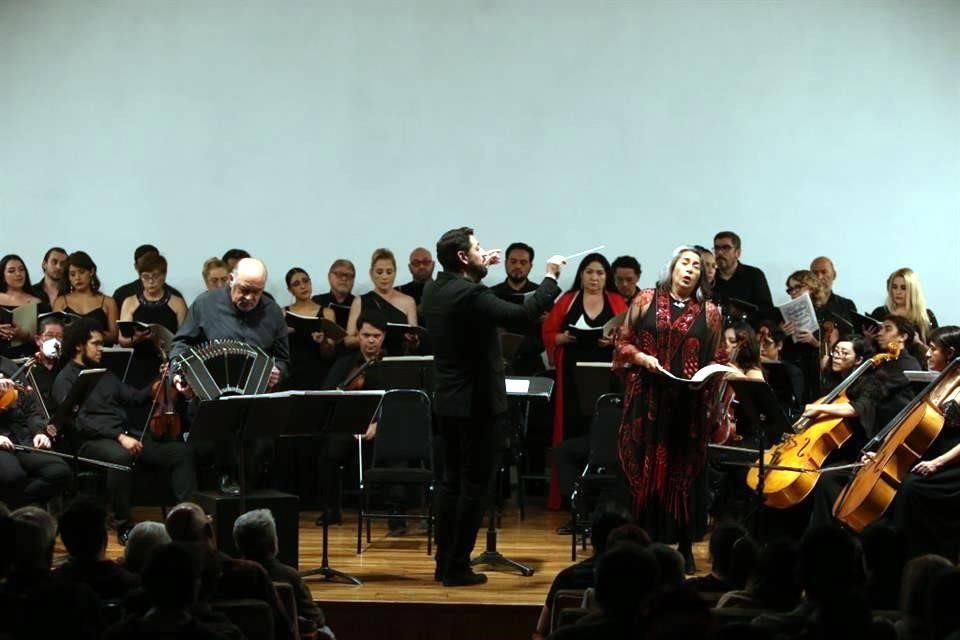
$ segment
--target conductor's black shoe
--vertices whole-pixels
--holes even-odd
[[[119,525],[117,529],[117,541],[121,546],[125,546],[129,538],[131,530],[132,530],[134,525],[131,523],[124,523],[126,524]]]
[[[450,574],[444,576],[442,582],[443,586],[448,587],[471,586],[487,583],[487,576],[482,573],[478,573],[471,571],[466,572]]]
[[[240,493],[239,484],[228,475],[221,475],[219,482],[219,492],[225,495],[236,496]]]

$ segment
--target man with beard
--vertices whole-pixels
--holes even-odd
[[[74,430],[78,444],[78,456],[129,466],[137,460],[136,471],[145,466],[159,470],[179,502],[189,499],[195,488],[192,460],[182,440],[156,441],[149,432],[142,433],[138,425],[129,424],[124,406],[133,406],[150,401],[151,387],[138,390],[126,385],[112,372],[107,371],[82,401],[74,419]],[[100,367],[102,358],[103,334],[96,324],[87,319],[79,319],[72,323],[64,334],[63,357],[68,360],[54,382],[53,397],[57,404],[64,402],[84,369]],[[130,513],[133,472],[109,470],[107,474],[107,490],[111,500],[119,541],[124,543],[131,527]]]
[[[67,254],[66,250],[60,247],[51,247],[46,253],[41,265],[44,277],[32,286],[30,292],[39,299],[51,305],[59,295]]]
[[[757,306],[761,311],[773,307],[771,294],[765,275],[759,268],[744,264],[739,261],[741,254],[741,239],[737,234],[730,231],[722,231],[714,236],[714,252],[716,259],[717,271],[715,279],[713,297],[723,307],[725,313],[732,297]]]
[[[502,300],[516,304],[523,304],[526,295],[536,290],[538,285],[527,279],[534,261],[534,248],[522,242],[515,242],[508,246],[505,254],[507,278],[503,282],[491,287],[491,291]],[[530,376],[545,369],[541,354],[544,349],[541,333],[542,316],[536,323],[530,326],[523,332],[524,338],[511,362],[508,363],[510,373],[522,376]]]
[[[424,286],[432,280],[435,264],[432,255],[426,248],[418,247],[412,251],[409,257],[409,263],[408,267],[412,276],[412,281],[401,286],[397,287],[399,291],[414,298],[419,310],[423,292]]]
[[[491,487],[501,438],[501,424],[508,409],[502,357],[499,344],[498,327],[519,328],[535,323],[552,305],[560,291],[556,282],[565,259],[556,255],[547,261],[547,273],[540,286],[519,305],[503,302],[481,283],[488,266],[500,263],[499,250],[483,251],[471,228],[461,227],[444,233],[437,243],[437,257],[444,270],[424,290],[423,317],[434,344],[435,412],[439,419],[444,458],[444,476],[438,492],[437,543],[435,579],[447,586],[465,586],[486,583],[486,575],[472,572],[470,559],[483,513],[483,503]]]

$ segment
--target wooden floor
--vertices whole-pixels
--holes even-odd
[[[426,533],[421,531],[401,536],[388,536],[385,522],[374,522],[372,540],[361,555],[356,555],[356,522],[354,513],[346,512],[344,524],[330,527],[329,563],[332,568],[356,576],[364,583],[360,586],[326,581],[319,576],[306,579],[316,600],[323,603],[350,602],[517,605],[541,606],[557,572],[570,565],[570,537],[556,534],[556,529],[567,522],[567,515],[531,506],[524,521],[520,521],[517,509],[507,509],[498,534],[498,550],[506,557],[523,563],[534,569],[533,576],[525,577],[516,572],[500,568],[476,567],[488,575],[489,581],[486,585],[462,588],[444,588],[433,581],[434,560],[426,552]],[[321,565],[322,543],[321,529],[315,525],[316,512],[302,512],[300,522],[300,569],[304,570]],[[697,543],[693,549],[700,571],[708,567],[705,543]],[[159,510],[137,510],[138,519],[160,519]],[[122,549],[111,535],[108,557],[122,557]],[[485,528],[478,537],[476,554],[485,548]],[[578,551],[578,560],[590,554]]]

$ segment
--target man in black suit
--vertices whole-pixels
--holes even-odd
[[[483,503],[492,484],[499,431],[498,422],[508,410],[503,365],[497,330],[500,326],[515,329],[538,321],[540,315],[551,307],[560,290],[556,281],[565,260],[556,255],[547,261],[547,273],[540,286],[519,305],[503,301],[481,283],[488,266],[500,263],[499,251],[483,251],[471,228],[463,227],[446,232],[438,241],[436,255],[444,270],[425,288],[422,304],[424,321],[434,345],[435,411],[439,418],[444,457],[445,474],[438,493],[437,542],[435,579],[447,586],[467,586],[486,582],[486,576],[472,571],[469,562],[483,514]]]

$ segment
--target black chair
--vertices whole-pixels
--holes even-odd
[[[427,525],[427,555],[432,554],[434,526],[433,497],[435,487],[432,434],[432,413],[430,399],[423,390],[404,389],[387,391],[383,397],[377,431],[373,444],[371,460],[368,469],[360,465],[357,543],[357,553],[362,553],[362,533],[365,523],[367,542],[371,540],[370,523],[372,519],[410,518],[425,521]],[[402,485],[422,488],[426,494],[427,513],[383,513],[369,510],[370,489],[385,485]]]
[[[597,398],[590,427],[590,447],[587,462],[581,475],[575,480],[571,498],[571,560],[576,562],[578,541],[582,544],[582,548],[586,551],[586,542],[590,527],[589,510],[584,509],[587,498],[595,493],[598,488],[615,488],[619,477],[618,436],[622,407],[622,395],[613,393],[606,393]]]

